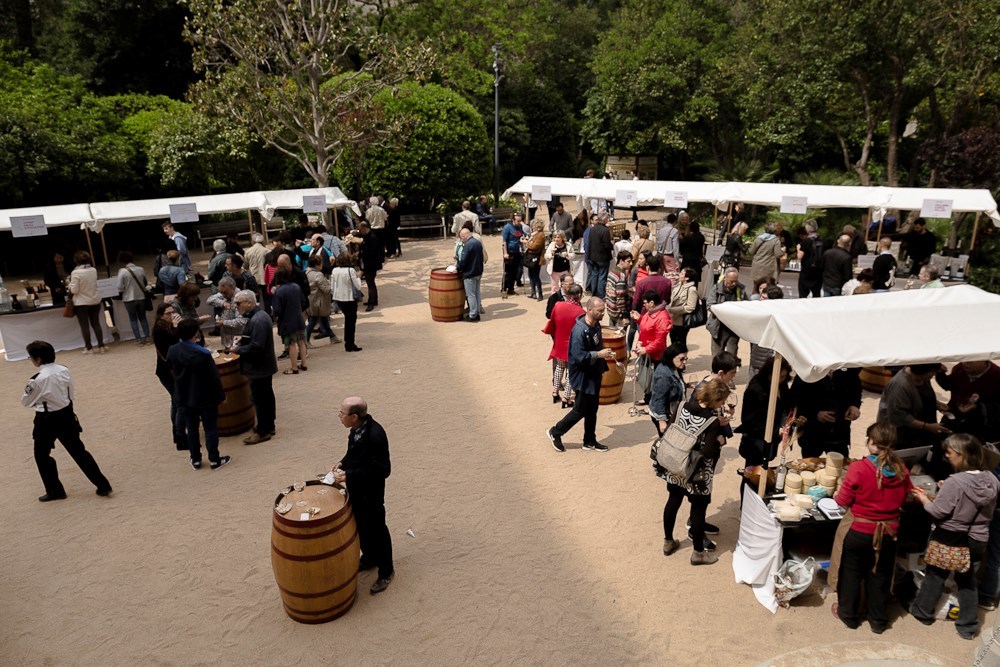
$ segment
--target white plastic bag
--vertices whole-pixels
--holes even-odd
[[[775,595],[780,606],[788,609],[789,601],[800,595],[811,585],[815,572],[819,567],[814,557],[809,557],[802,561],[791,559],[785,561],[775,575]]]

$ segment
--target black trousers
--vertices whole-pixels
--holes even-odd
[[[362,555],[361,560],[364,565],[376,565],[379,578],[388,578],[394,573],[391,537],[385,521],[385,507],[384,502],[385,480],[366,480],[362,483],[352,483],[352,478],[348,476],[347,485],[358,531]]]
[[[65,495],[65,490],[59,478],[56,463],[51,454],[57,440],[59,441],[98,491],[110,490],[111,486],[93,457],[86,449],[80,437],[81,428],[71,407],[67,407],[61,410],[53,412],[36,412],[33,431],[35,461],[47,495],[58,496]]]
[[[515,283],[519,280],[522,274],[522,257],[521,253],[510,253],[507,259],[504,260],[503,290],[510,294],[514,292]]]
[[[562,436],[582,419],[584,423],[584,433],[583,440],[584,444],[597,444],[596,433],[597,414],[599,406],[599,394],[592,394],[581,392],[577,392],[574,405],[571,411],[552,428],[553,435]]]
[[[820,298],[821,294],[822,280],[818,278],[807,276],[804,272],[800,272],[798,280],[798,298],[807,298],[811,294],[813,298]]]
[[[275,429],[276,411],[276,403],[273,391],[272,376],[249,379],[251,398],[255,407],[257,423],[254,431],[261,436],[269,435]]]
[[[345,348],[349,349],[355,346],[355,338],[357,318],[358,304],[356,301],[336,301],[337,304],[344,316],[344,340]]]
[[[872,628],[886,629],[889,620],[886,606],[893,572],[897,542],[887,535],[883,536],[877,564],[874,573],[875,557],[872,535],[849,530],[844,540],[837,587],[839,611],[839,617],[849,628],[856,628],[860,623],[860,612],[861,588],[864,584],[867,604],[867,618]]]
[[[705,532],[704,532],[707,509],[711,499],[711,496],[688,494],[683,487],[667,483],[668,498],[663,511],[663,522],[665,539],[673,539],[673,533],[678,512],[686,496],[691,504],[690,516],[691,532],[694,551],[704,551]]]
[[[364,278],[368,291],[368,297],[365,305],[378,306],[378,290],[375,282],[377,270],[372,271],[366,270],[364,272]]]

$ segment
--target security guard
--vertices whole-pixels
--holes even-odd
[[[73,382],[68,369],[55,363],[55,351],[50,343],[43,341],[34,341],[27,346],[27,352],[33,364],[41,370],[27,382],[22,399],[22,405],[36,410],[33,433],[35,460],[46,491],[38,500],[42,502],[65,499],[67,495],[59,479],[56,464],[50,453],[58,439],[90,481],[96,486],[98,495],[109,496],[113,489],[92,456],[86,449],[80,438],[82,429],[73,410]]]

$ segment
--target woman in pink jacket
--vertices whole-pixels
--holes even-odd
[[[631,315],[634,320],[638,320],[639,324],[638,339],[634,346],[633,351],[640,357],[647,357],[652,363],[653,368],[658,365],[668,343],[667,339],[672,326],[672,319],[669,313],[668,304],[663,303],[660,293],[650,288],[642,296],[642,302],[644,310],[642,316],[636,311],[632,311]],[[648,404],[651,396],[651,381],[649,386],[643,387],[644,395],[644,403]],[[648,376],[652,379],[652,372]]]
[[[579,302],[583,292],[581,285],[573,284],[566,288],[566,299],[555,304],[550,318],[542,331],[552,337],[553,344],[548,358],[553,361],[552,392],[553,403],[559,402],[562,390],[562,408],[572,407],[573,401],[572,388],[568,380],[568,351],[570,335],[577,320],[585,312]]]

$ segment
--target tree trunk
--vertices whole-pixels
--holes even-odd
[[[15,25],[16,32],[14,45],[16,49],[23,49],[34,55],[36,50],[36,46],[33,33],[33,23],[31,7],[31,0],[13,0],[13,6],[11,11]]]

